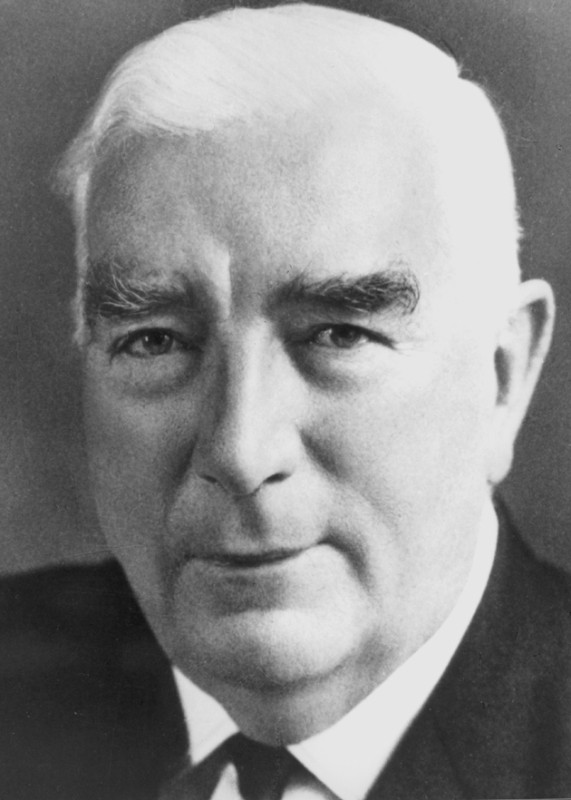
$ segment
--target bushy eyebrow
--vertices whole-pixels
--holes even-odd
[[[89,263],[83,287],[83,305],[86,322],[91,327],[100,319],[130,319],[173,310],[195,311],[204,305],[204,296],[199,297],[189,277],[182,273],[176,273],[166,282],[160,273],[145,272],[135,264],[124,265],[110,258]],[[415,277],[407,268],[387,269],[357,277],[341,275],[318,281],[311,280],[302,274],[295,277],[278,287],[269,301],[270,310],[286,307],[312,307],[331,312],[371,314],[394,308],[410,315],[416,307],[420,294],[418,283]]]
[[[347,276],[332,277],[321,281],[311,281],[302,275],[294,277],[291,281],[278,289],[274,303],[278,305],[309,306],[320,307],[326,310],[353,313],[373,314],[391,308],[397,308],[404,313],[413,313],[420,298],[420,291],[417,279],[411,271],[405,268],[383,270],[355,278]]]
[[[197,307],[198,301],[190,280],[183,273],[176,273],[167,282],[157,273],[145,272],[136,264],[124,265],[113,259],[102,259],[89,262],[83,286],[83,306],[86,322],[92,327],[98,319],[124,319],[135,318],[178,308],[191,310]]]

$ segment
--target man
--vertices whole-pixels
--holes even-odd
[[[77,696],[101,690],[97,725],[84,718],[82,743],[96,731],[98,767],[80,796],[352,798],[561,797],[571,793],[571,687],[566,660],[571,648],[567,579],[535,561],[502,518],[500,534],[490,495],[511,465],[513,445],[550,342],[553,313],[552,292],[542,280],[520,282],[517,260],[518,226],[511,168],[502,129],[482,90],[462,79],[452,59],[409,32],[347,12],[296,4],[263,10],[233,10],[175,27],[130,53],[117,69],[61,166],[60,183],[74,206],[78,253],[77,340],[84,360],[86,431],[93,490],[103,531],[176,677],[175,695],[170,669],[139,621],[133,635],[123,619],[137,619],[132,604],[87,647],[88,676]],[[253,749],[253,777],[228,741]],[[44,768],[73,797],[86,768],[68,782]],[[113,593],[122,594],[121,579],[112,572]],[[285,747],[294,758],[281,770]],[[181,699],[188,742],[181,733]]]

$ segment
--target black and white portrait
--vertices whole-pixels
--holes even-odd
[[[291,3],[121,2],[9,0],[0,5],[1,338],[0,529],[3,540],[0,587],[0,785],[7,800],[392,800],[571,797],[571,610],[569,349],[571,150],[571,6],[564,0],[452,0]]]

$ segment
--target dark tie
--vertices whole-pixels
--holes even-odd
[[[226,742],[227,751],[237,770],[240,792],[244,800],[280,800],[287,782],[297,763],[295,758],[283,747],[273,747],[259,743],[241,734],[236,734]]]
[[[160,795],[160,800],[210,800],[223,770],[229,763],[233,763],[237,771],[240,794],[243,800],[280,800],[289,778],[300,763],[284,748],[270,746],[258,743],[238,732],[226,741],[206,759],[195,767],[186,767],[169,784]]]

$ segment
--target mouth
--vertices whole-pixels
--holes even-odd
[[[294,558],[302,552],[302,549],[278,549],[260,553],[221,553],[211,555],[203,559],[209,563],[219,567],[231,569],[254,569],[265,566],[277,564]]]

